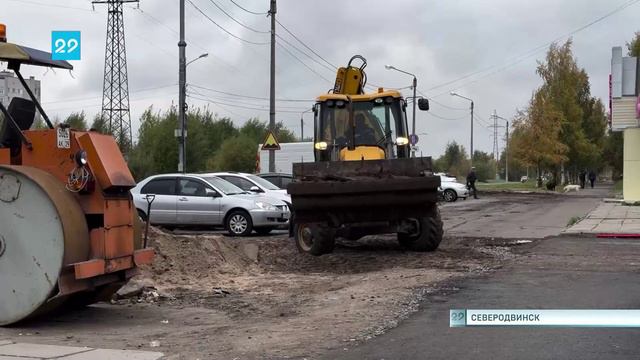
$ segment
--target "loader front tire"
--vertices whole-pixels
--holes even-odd
[[[302,253],[306,253],[317,256],[333,252],[335,244],[335,231],[323,226],[318,225],[300,224],[294,224],[294,238],[298,251]]]
[[[432,216],[416,219],[418,226],[418,234],[412,236],[405,233],[398,233],[398,242],[404,247],[413,251],[422,252],[428,252],[435,251],[439,246],[443,237],[443,224],[438,210],[436,209]]]

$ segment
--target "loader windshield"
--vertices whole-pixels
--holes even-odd
[[[349,105],[336,101],[329,100],[321,104],[316,124],[316,142],[326,142],[328,151],[347,147],[353,143],[354,146],[377,146],[385,150],[388,159],[395,157],[404,150],[397,150],[397,146],[403,147],[407,144],[402,139],[407,138],[406,121],[402,109],[402,99],[389,97],[385,98],[379,98],[369,101],[356,101],[352,102],[353,123],[350,122],[349,111]]]

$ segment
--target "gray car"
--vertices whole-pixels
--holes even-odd
[[[203,226],[223,226],[232,236],[247,236],[254,230],[259,234],[267,234],[277,228],[288,228],[290,212],[286,204],[280,200],[257,194],[248,193],[234,185],[218,177],[180,174],[164,174],[152,176],[140,182],[131,192],[138,212],[143,219],[147,220],[147,194],[153,194],[155,198],[152,204],[150,221],[154,224],[165,225],[190,226],[198,225]]]

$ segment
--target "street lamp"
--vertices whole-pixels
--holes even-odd
[[[305,113],[313,111],[313,108],[312,108],[305,111],[301,112],[301,116],[300,121],[301,129],[300,140],[301,142],[304,141],[304,121],[303,116]]]
[[[186,67],[187,66],[192,63],[202,58],[204,58],[208,56],[210,54],[206,53],[204,53],[200,55],[196,58],[186,63]]]
[[[470,148],[470,153],[471,165],[473,165],[473,156],[474,152],[473,147],[473,120],[474,106],[474,102],[473,100],[469,98],[452,91],[450,94],[452,96],[456,96],[464,99],[470,101],[471,105],[470,110],[471,108],[471,121]]]
[[[413,108],[412,131],[412,140],[415,139],[415,132],[416,110],[416,99],[417,83],[417,79],[415,75],[406,71],[397,68],[391,65],[385,65],[385,69],[389,70],[393,70],[409,75],[413,77],[413,85],[412,83],[413,91]],[[415,144],[412,143],[412,157],[415,157]]]
[[[180,128],[176,131],[176,135],[179,139],[179,158],[178,171],[184,173],[186,172],[186,139],[187,135],[186,114],[186,105],[185,101],[186,95],[186,67],[193,62],[206,57],[210,54],[206,53],[203,53],[196,58],[186,63],[180,67],[181,72],[180,77],[180,81],[179,88],[180,86],[179,117],[179,122]]]

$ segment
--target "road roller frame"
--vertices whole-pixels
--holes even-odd
[[[8,68],[15,71],[31,100],[15,98],[7,108],[0,102],[0,113],[4,115],[5,123],[0,129],[0,206],[22,221],[30,215],[16,205],[27,196],[26,189],[37,189],[43,193],[40,198],[53,204],[64,236],[64,250],[59,273],[33,272],[0,274],[0,291],[10,297],[14,281],[30,282],[29,276],[46,278],[47,294],[42,299],[23,299],[33,302],[33,307],[14,314],[9,306],[0,305],[0,325],[7,325],[38,314],[75,299],[84,304],[106,299],[135,274],[139,265],[151,263],[154,255],[153,249],[143,247],[141,225],[129,191],[136,183],[116,142],[112,136],[90,131],[78,131],[63,124],[54,127],[20,73],[21,64],[71,69],[71,65],[64,61],[52,61],[50,54],[23,47],[17,52],[12,52],[14,45],[0,42],[0,61],[8,62]],[[0,228],[0,263],[3,256],[16,262],[18,256],[25,256],[25,261],[32,261],[27,254],[11,253],[20,244],[10,244],[11,239],[4,239]],[[29,130],[34,120],[36,108],[49,128],[42,130]],[[40,260],[33,256],[33,262],[41,267]],[[22,300],[14,289],[15,301]],[[11,220],[5,218],[4,222],[10,225]],[[28,58],[19,58],[25,52]],[[39,241],[48,241],[45,237]]]

